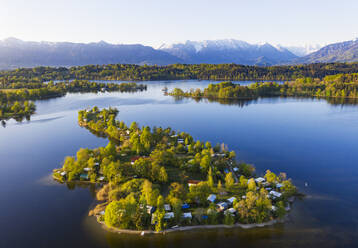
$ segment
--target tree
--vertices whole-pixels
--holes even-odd
[[[115,144],[111,141],[109,141],[109,142],[105,148],[105,152],[107,156],[113,156],[113,158],[116,154],[116,148]]]
[[[156,220],[155,230],[158,232],[163,230],[164,228],[164,217],[165,213],[164,206],[164,200],[162,195],[159,195],[158,199],[157,200],[157,211],[155,213],[155,222]]]
[[[226,174],[225,179],[225,185],[227,189],[232,189],[232,186],[233,188],[235,182],[233,176],[231,172],[230,172]]]
[[[168,197],[168,201],[170,201],[172,205],[173,203],[171,201],[176,198],[177,199],[179,199],[183,201],[186,199],[187,192],[183,184],[179,184],[178,182],[174,182],[170,185],[169,189],[170,189]]]
[[[277,204],[277,208],[276,213],[279,218],[283,218],[285,216],[286,212],[285,208],[284,203],[283,201],[279,201]]]
[[[160,169],[159,176],[159,181],[163,183],[166,183],[168,181],[168,177],[167,173],[165,169],[166,168],[162,166]]]
[[[121,205],[119,201],[112,201],[112,202],[108,204],[105,210],[105,216],[104,214],[105,224],[109,227],[119,227],[120,223],[120,215],[123,214],[123,210]]]
[[[210,156],[206,155],[202,157],[200,163],[200,167],[203,172],[206,172],[210,166],[210,162],[211,160]]]
[[[251,191],[256,191],[256,186],[257,188],[255,180],[252,178],[248,180],[248,190]]]
[[[244,189],[246,189],[248,186],[248,180],[244,177],[246,176],[241,175],[239,180],[240,182],[240,187]]]
[[[149,127],[145,127],[140,137],[140,141],[142,145],[146,151],[147,152],[149,152],[151,147],[151,143],[152,137],[150,130],[150,128]]]
[[[277,177],[275,173],[274,173],[269,170],[267,170],[265,176],[264,176],[267,182],[270,183],[275,183],[277,181]]]
[[[159,191],[153,190],[151,181],[145,180],[144,181],[142,186],[142,190],[141,192],[144,199],[147,204],[153,206],[156,204],[159,193],[157,192]]]
[[[212,173],[212,169],[210,166],[208,173],[208,184],[212,189],[214,186],[214,181]]]

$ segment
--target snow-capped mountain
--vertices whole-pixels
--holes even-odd
[[[185,63],[210,63],[214,64],[225,63],[233,63],[251,65],[271,65],[275,64],[286,63],[298,57],[284,47],[277,48],[267,43],[261,44],[251,44],[244,41],[231,39],[225,39],[223,40],[188,41],[181,43],[160,46],[159,49],[179,58],[185,61]]]
[[[331,44],[323,47],[317,51],[307,55],[292,62],[299,63],[317,63],[324,62],[322,63],[339,62],[358,62],[358,39],[342,42]]]
[[[300,57],[302,57],[314,52],[318,51],[321,47],[322,49],[322,45],[318,44],[313,45],[311,44],[307,44],[303,46],[286,46],[285,48],[292,52],[294,54]]]
[[[138,44],[134,45],[120,45],[110,44],[103,41],[85,44],[83,43],[59,42],[36,42],[24,41],[14,38],[0,40],[0,69],[9,69],[21,67],[50,66],[72,66],[94,64],[107,64],[116,63],[139,64],[153,64],[164,65],[183,62],[182,60],[163,51],[154,49],[151,47]]]

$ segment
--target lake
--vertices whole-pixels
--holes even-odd
[[[38,112],[30,120],[20,123],[10,120],[4,128],[0,127],[0,247],[195,247],[199,248],[220,247],[358,247],[358,104],[332,104],[323,99],[299,98],[266,98],[249,101],[211,102],[206,100],[178,99],[163,95],[162,88],[166,86],[170,90],[177,87],[187,90],[191,88],[205,88],[210,81],[184,81],[164,81],[142,82],[148,85],[148,91],[133,93],[104,93],[68,94],[64,97],[36,102]],[[87,186],[71,188],[53,181],[50,175],[53,169],[61,167],[65,156],[72,155],[81,147],[93,148],[107,145],[107,139],[97,137],[77,125],[77,110],[95,106],[102,108],[111,106],[119,108],[118,118],[128,123],[135,121],[142,125],[169,127],[190,133],[194,138],[214,144],[223,142],[236,152],[238,159],[254,164],[260,176],[269,168],[276,173],[285,172],[306,196],[303,200],[296,201],[286,223],[267,227],[246,230],[239,228],[223,230],[209,230],[146,236],[115,234],[103,230],[92,217],[86,216],[94,203],[94,189]],[[252,82],[239,82],[246,85]]]

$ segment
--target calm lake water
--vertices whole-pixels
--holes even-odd
[[[210,82],[206,81],[162,81],[148,83],[148,91],[132,93],[69,94],[64,97],[37,102],[37,112],[29,122],[18,123],[9,120],[6,127],[0,129],[0,247],[195,247],[199,248],[218,247],[358,247],[358,105],[333,105],[322,99],[268,98],[245,102],[232,102],[226,104],[188,99],[177,100],[163,95],[162,88],[203,88]],[[77,110],[96,105],[101,108],[110,106],[119,108],[119,119],[129,123],[136,120],[140,125],[171,127],[191,134],[198,140],[227,143],[230,149],[235,150],[239,159],[254,164],[259,175],[269,168],[277,173],[284,171],[307,197],[301,201],[296,201],[287,223],[268,227],[247,230],[241,229],[198,231],[141,237],[136,235],[113,234],[105,231],[87,214],[94,202],[93,189],[86,187],[69,188],[53,181],[50,176],[52,169],[60,167],[65,156],[75,154],[80,147],[93,148],[106,145],[108,140],[95,136],[77,125]],[[251,82],[239,82],[246,85]]]

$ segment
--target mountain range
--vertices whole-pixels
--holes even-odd
[[[0,41],[0,69],[10,69],[22,67],[49,66],[72,66],[94,64],[111,64],[118,63],[131,64],[166,65],[176,63],[194,64],[201,63],[210,63],[214,64],[227,63],[232,63],[248,65],[260,65],[264,66],[286,64],[299,64],[325,62],[349,62],[358,61],[358,39],[329,45],[321,48],[317,46],[293,47],[286,47],[278,45],[272,45],[268,43],[260,44],[251,44],[244,41],[231,39],[198,41],[186,41],[185,43],[169,44],[164,44],[156,49],[152,47],[139,44],[130,45],[124,44],[112,44],[102,41],[95,43],[45,42],[38,42],[24,41],[14,38],[8,38]]]

